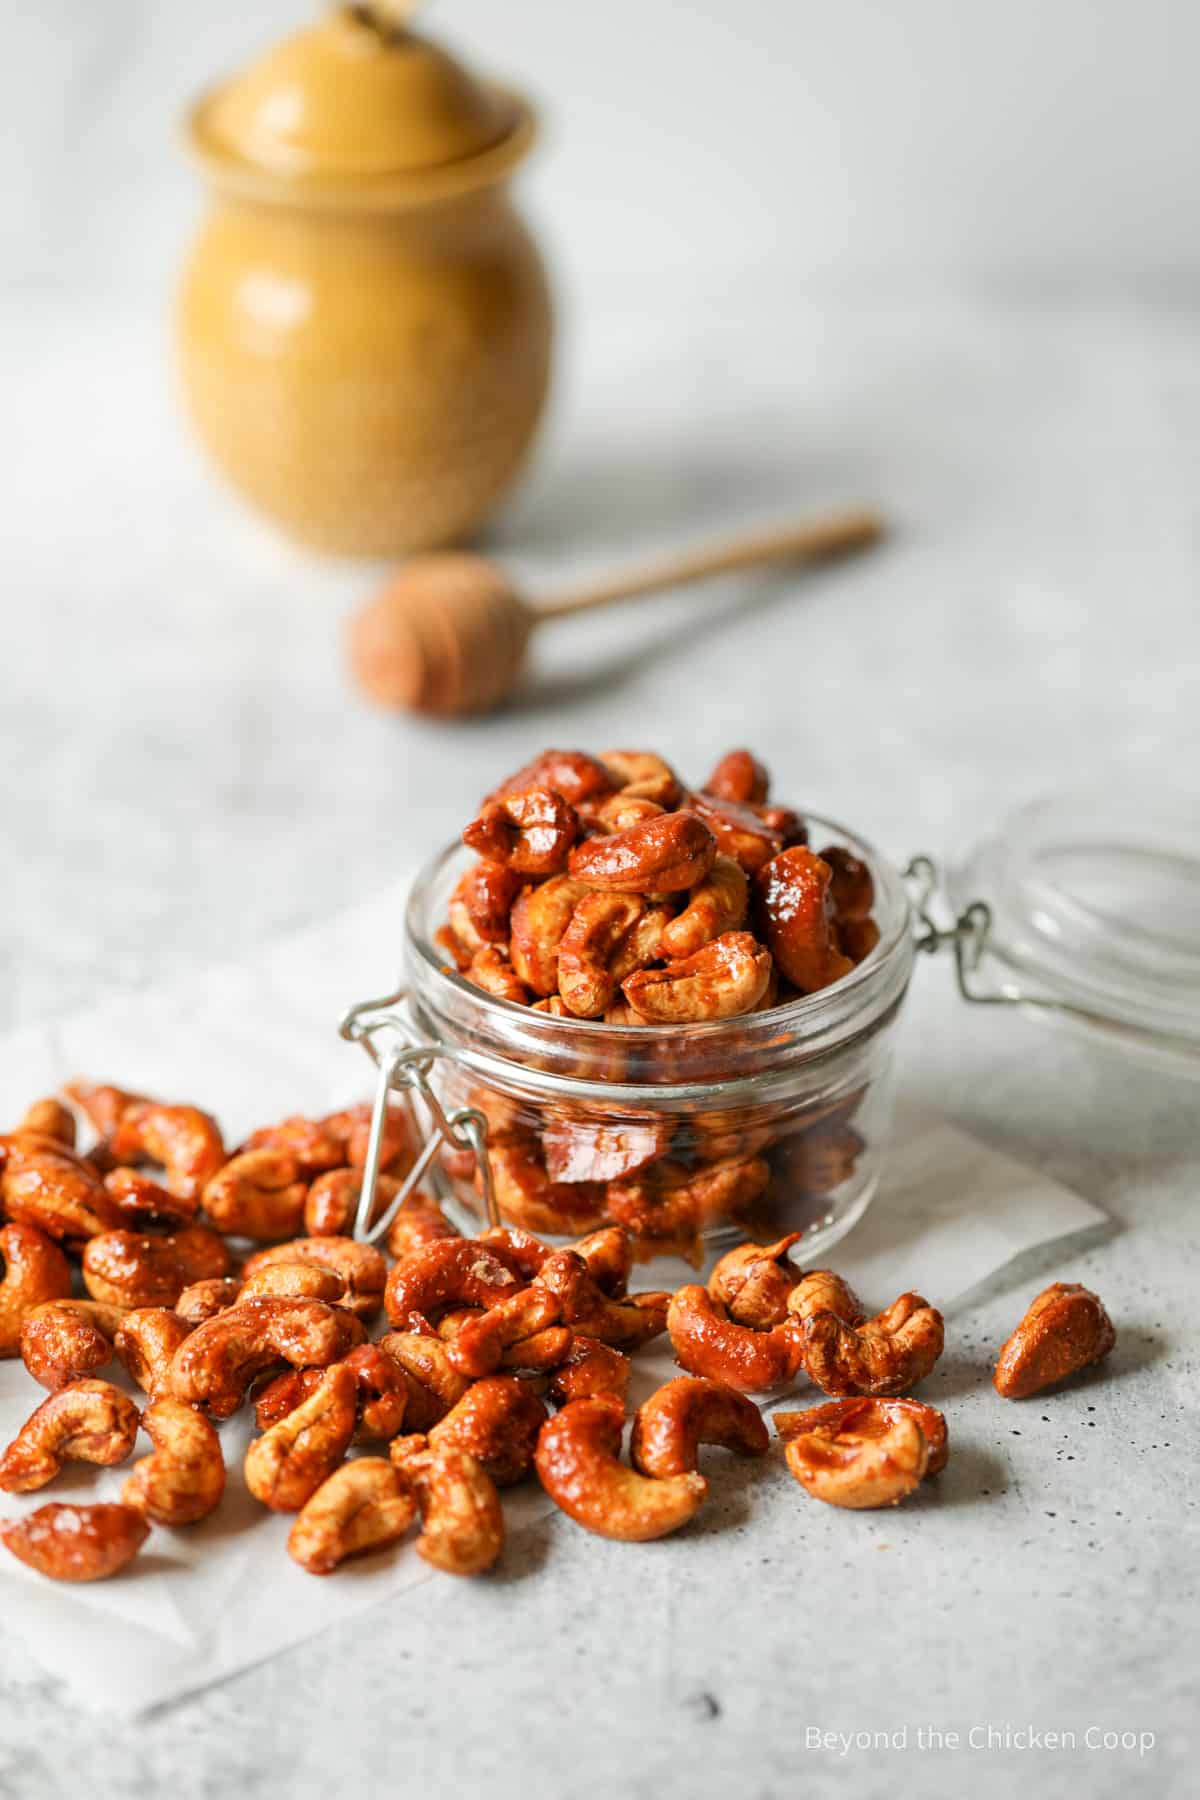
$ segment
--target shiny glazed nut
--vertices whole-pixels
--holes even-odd
[[[262,1266],[244,1280],[239,1296],[243,1300],[259,1297],[310,1298],[337,1305],[344,1299],[346,1291],[344,1281],[332,1269],[313,1262],[287,1260]]]
[[[9,1224],[0,1229],[0,1266],[5,1271],[0,1286],[0,1359],[19,1355],[22,1328],[30,1313],[42,1303],[67,1297],[71,1290],[71,1268],[61,1249],[43,1232],[30,1224]]]
[[[552,1183],[603,1182],[630,1176],[667,1153],[673,1133],[673,1122],[665,1117],[629,1115],[617,1121],[548,1117],[540,1134],[546,1170]]]
[[[519,1284],[511,1271],[482,1245],[463,1238],[429,1244],[393,1266],[387,1278],[385,1305],[389,1323],[403,1331],[411,1330],[414,1320],[424,1320],[434,1324],[441,1313],[455,1306],[491,1307],[515,1292]]]
[[[311,1236],[352,1236],[361,1189],[362,1175],[359,1169],[340,1168],[324,1172],[309,1186],[304,1207],[304,1229]],[[377,1180],[373,1220],[397,1194],[402,1183],[399,1178],[381,1173]]]
[[[618,1299],[625,1296],[633,1263],[632,1247],[629,1233],[621,1226],[605,1226],[582,1237],[567,1247],[580,1257],[597,1287],[610,1298]]]
[[[748,932],[730,932],[712,941],[691,956],[660,969],[642,969],[625,980],[621,989],[633,1010],[645,1022],[667,1024],[728,1018],[754,1010],[766,991],[771,972],[771,957]]]
[[[411,1193],[401,1205],[388,1229],[385,1240],[389,1254],[398,1260],[429,1243],[457,1238],[462,1235],[430,1196],[418,1189]]]
[[[614,1000],[621,978],[639,965],[640,948],[634,945],[632,966],[628,963],[627,942],[647,913],[644,901],[634,894],[593,892],[579,900],[559,945],[557,971],[560,996],[570,1013],[577,1017],[598,1018]],[[651,909],[651,943],[645,960],[653,960],[661,934],[662,916],[659,909]]]
[[[663,813],[664,808],[651,799],[620,792],[580,811],[581,815],[587,825],[607,833],[621,832]]]
[[[120,1463],[131,1453],[138,1430],[139,1410],[127,1396],[104,1380],[81,1380],[66,1386],[46,1399],[30,1416],[0,1458],[0,1489],[13,1493],[39,1490],[56,1476],[66,1461],[82,1461],[108,1466]]]
[[[623,1404],[632,1372],[632,1362],[629,1356],[587,1335],[575,1333],[568,1353],[553,1373],[547,1390],[551,1400],[559,1406],[578,1398],[603,1396],[616,1399]]]
[[[470,1453],[498,1487],[511,1485],[523,1479],[532,1467],[538,1435],[547,1417],[546,1408],[525,1382],[510,1376],[498,1375],[476,1381],[450,1411],[428,1430],[430,1446],[450,1445]]]
[[[296,1178],[311,1179],[321,1172],[341,1166],[349,1161],[344,1140],[323,1120],[301,1115],[292,1115],[275,1124],[257,1129],[243,1143],[233,1161],[253,1151],[268,1150],[292,1158],[296,1166]]]
[[[149,1535],[149,1527],[141,1514],[121,1504],[76,1505],[52,1503],[21,1519],[0,1522],[0,1539],[14,1556],[47,1578],[75,1582],[85,1582],[110,1577],[130,1562]]]
[[[569,859],[569,874],[588,885],[610,891],[662,894],[693,886],[707,874],[717,853],[717,843],[712,833],[693,812],[676,812],[649,819],[625,832],[594,838],[575,847]]]
[[[772,1418],[777,1434],[785,1443],[817,1428],[828,1428],[836,1434],[846,1426],[868,1436],[872,1431],[881,1432],[901,1417],[910,1418],[920,1428],[928,1446],[929,1456],[926,1473],[931,1476],[941,1472],[948,1462],[948,1434],[944,1415],[932,1406],[909,1398],[869,1399],[854,1397],[836,1400],[801,1411],[775,1413]]]
[[[764,1193],[770,1181],[770,1166],[760,1157],[736,1157],[693,1168],[664,1159],[628,1179],[608,1184],[607,1198],[609,1214],[644,1245],[670,1244],[684,1255],[701,1260],[700,1233],[712,1220],[739,1215]]]
[[[838,935],[842,950],[856,965],[864,960],[876,947],[880,939],[880,931],[873,919],[847,919],[838,923]]]
[[[382,1302],[388,1267],[380,1251],[353,1238],[336,1236],[312,1236],[299,1238],[255,1252],[244,1264],[243,1274],[248,1280],[267,1267],[284,1262],[307,1262],[332,1271],[343,1281],[345,1292],[338,1304],[364,1320],[377,1315]]]
[[[235,1305],[241,1290],[242,1281],[240,1276],[225,1276],[203,1280],[190,1284],[177,1299],[173,1310],[189,1327],[194,1327]]]
[[[767,770],[747,749],[741,748],[726,753],[720,760],[704,784],[704,792],[722,799],[742,804],[765,802],[769,793],[770,778]]]
[[[860,1326],[866,1318],[865,1309],[858,1297],[842,1277],[831,1270],[819,1269],[805,1272],[794,1285],[787,1298],[786,1309],[791,1316],[802,1321],[823,1312],[832,1313],[847,1325]]]
[[[454,1366],[448,1347],[439,1337],[418,1332],[392,1331],[381,1338],[379,1347],[406,1376],[409,1393],[404,1422],[411,1431],[425,1432],[449,1412],[468,1390],[471,1381]]]
[[[463,973],[466,980],[495,997],[521,1005],[528,1005],[531,994],[501,950],[497,945],[484,945],[471,959]]]
[[[801,1280],[801,1272],[787,1257],[790,1249],[803,1235],[795,1231],[768,1245],[749,1243],[738,1246],[722,1257],[713,1268],[707,1284],[709,1292],[724,1308],[734,1322],[758,1330],[767,1330],[784,1322],[787,1318],[789,1297]]]
[[[940,1356],[945,1342],[943,1316],[918,1294],[910,1292],[899,1297],[888,1309],[856,1328],[829,1311],[817,1312],[803,1321],[803,1365],[810,1378],[827,1393],[837,1396],[899,1394],[929,1373]]]
[[[25,1113],[17,1129],[19,1133],[28,1133],[50,1139],[71,1148],[75,1148],[77,1137],[75,1117],[68,1107],[55,1097],[46,1097],[33,1102]]]
[[[450,903],[450,920],[452,928],[460,932],[462,924],[468,926],[477,939],[485,943],[505,945],[509,937],[509,918],[512,906],[521,890],[523,878],[519,871],[483,857],[460,877]],[[456,919],[456,908],[462,908],[463,919]]]
[[[830,897],[838,923],[868,920],[874,903],[874,882],[867,864],[851,852],[839,846],[828,846],[819,852],[820,860],[824,861],[831,871]]]
[[[707,1481],[695,1471],[658,1480],[643,1476],[624,1466],[619,1459],[624,1411],[621,1401],[605,1397],[572,1400],[542,1428],[534,1462],[543,1487],[559,1507],[587,1529],[602,1536],[623,1541],[648,1541],[666,1536],[690,1521],[707,1495]]]
[[[171,1310],[163,1308],[140,1308],[127,1313],[116,1330],[114,1345],[118,1357],[132,1378],[153,1398],[165,1380],[176,1352],[193,1327]]]
[[[101,1138],[107,1140],[113,1136],[123,1113],[131,1106],[142,1101],[144,1097],[108,1084],[95,1084],[76,1079],[66,1084],[64,1090],[71,1101],[81,1108]]]
[[[510,1224],[534,1232],[582,1232],[599,1226],[606,1216],[606,1193],[604,1183],[589,1181],[554,1183],[548,1176],[535,1138],[529,1137],[490,1144],[487,1152],[500,1212]]]
[[[552,1254],[551,1246],[533,1233],[510,1226],[488,1227],[477,1234],[475,1241],[484,1245],[519,1278],[530,1282]]]
[[[558,1323],[562,1309],[557,1296],[541,1286],[533,1286],[503,1299],[484,1312],[469,1319],[451,1343],[451,1361],[468,1377],[477,1379],[491,1375],[499,1368],[506,1350]]]
[[[85,1286],[95,1300],[131,1307],[172,1306],[186,1287],[196,1281],[221,1276],[228,1271],[231,1258],[221,1236],[203,1226],[189,1226],[172,1235],[154,1236],[119,1230],[99,1234],[88,1242],[83,1252],[82,1270]]]
[[[270,1148],[245,1149],[230,1159],[205,1187],[203,1198],[205,1212],[220,1231],[260,1241],[293,1237],[302,1226],[307,1190],[298,1161],[289,1151]]]
[[[193,1408],[171,1398],[161,1398],[149,1405],[140,1422],[154,1446],[154,1453],[135,1464],[121,1491],[121,1502],[157,1524],[174,1527],[198,1522],[215,1510],[225,1491],[225,1468],[219,1437],[211,1424]]]
[[[558,981],[557,966],[559,946],[577,905],[589,890],[584,882],[562,875],[526,890],[514,904],[510,919],[510,958],[517,976],[536,994],[550,996],[556,993]]]
[[[789,1470],[812,1496],[832,1505],[858,1510],[894,1505],[915,1489],[929,1469],[930,1446],[917,1420],[910,1413],[883,1413],[876,1401],[866,1401],[869,1412],[854,1410],[837,1422],[816,1425],[788,1438],[785,1452]]]
[[[833,928],[829,890],[832,873],[828,865],[802,844],[782,852],[763,867],[758,875],[757,892],[767,944],[782,974],[803,993],[817,992],[848,973],[853,966],[837,947]]]
[[[389,1453],[398,1474],[414,1487],[423,1527],[416,1544],[417,1552],[433,1566],[449,1574],[467,1576],[482,1573],[496,1562],[504,1545],[504,1518],[496,1487],[472,1455],[447,1442],[435,1447],[419,1437],[395,1439]]]
[[[65,1148],[34,1148],[51,1140],[28,1139],[24,1145],[9,1138],[0,1178],[0,1205],[11,1223],[32,1225],[57,1242],[76,1248],[98,1233],[120,1226],[122,1217],[94,1168]]]
[[[789,1177],[806,1193],[820,1197],[828,1194],[850,1177],[865,1146],[862,1138],[851,1126],[842,1124],[823,1125],[799,1135],[787,1146]]]
[[[769,1447],[769,1434],[757,1407],[744,1395],[713,1379],[677,1377],[658,1389],[636,1412],[631,1443],[631,1461],[642,1474],[661,1479],[697,1470],[699,1447],[703,1444],[718,1445],[744,1456],[763,1456]]]
[[[1054,1283],[1037,1296],[1001,1351],[993,1378],[996,1392],[1009,1399],[1024,1399],[1064,1380],[1107,1355],[1116,1343],[1116,1332],[1099,1296],[1078,1283]]]
[[[615,784],[613,775],[602,762],[582,751],[551,749],[544,752],[503,781],[487,798],[496,800],[534,788],[552,788],[573,806],[613,792]]]
[[[65,1299],[42,1304],[29,1313],[22,1328],[20,1344],[22,1361],[33,1378],[52,1392],[93,1373],[113,1360],[115,1335],[126,1313],[126,1308],[90,1301]]]
[[[477,853],[521,875],[542,876],[560,873],[566,864],[568,852],[577,835],[578,820],[572,806],[553,788],[534,787],[485,803],[478,817],[462,833],[463,842]]]
[[[784,831],[749,805],[703,793],[687,796],[687,806],[703,821],[714,837],[719,852],[735,860],[749,875],[753,875],[783,849]]]
[[[357,1385],[358,1417],[353,1443],[387,1441],[402,1429],[412,1386],[400,1366],[378,1346],[369,1343],[358,1346],[338,1365],[353,1369]],[[310,1368],[290,1370],[271,1381],[258,1393],[255,1403],[256,1424],[262,1433],[286,1417],[312,1395],[323,1378],[324,1371]]]
[[[120,1164],[104,1176],[103,1183],[106,1191],[119,1209],[124,1223],[140,1227],[147,1224],[188,1225],[194,1220],[198,1207],[198,1198],[184,1199],[172,1194],[162,1185],[140,1170]]]
[[[535,1279],[534,1285],[549,1290],[560,1301],[562,1322],[614,1347],[634,1350],[642,1347],[666,1330],[667,1309],[672,1296],[664,1292],[647,1292],[619,1300],[610,1299],[595,1281],[582,1257],[567,1248],[551,1255]]]
[[[661,954],[672,959],[687,959],[716,938],[741,930],[746,920],[749,904],[749,881],[739,863],[727,856],[718,854],[706,878],[690,890],[684,910],[664,927],[661,937]]]
[[[249,1446],[243,1467],[247,1489],[263,1504],[275,1511],[299,1511],[344,1458],[355,1429],[358,1391],[355,1373],[342,1362],[327,1368],[311,1395]]]
[[[338,1360],[362,1338],[362,1326],[351,1314],[316,1300],[257,1299],[239,1303],[197,1327],[177,1351],[166,1381],[171,1397],[205,1408],[214,1419],[229,1418],[243,1403],[247,1387],[255,1376],[283,1361],[295,1367],[323,1367]]]
[[[668,763],[655,752],[632,750],[605,750],[600,760],[615,778],[622,798],[644,798],[652,801],[665,810],[673,810],[681,803],[684,793],[683,785]]]
[[[165,1184],[169,1191],[185,1200],[198,1198],[227,1158],[220,1130],[211,1115],[192,1105],[169,1105],[136,1097],[120,1110],[114,1129],[108,1137],[108,1147],[117,1162],[148,1161],[163,1167]]]
[[[330,1574],[343,1560],[394,1544],[405,1535],[417,1514],[416,1499],[411,1487],[385,1458],[364,1457],[346,1464],[331,1475],[303,1507],[289,1533],[288,1550],[294,1560],[312,1574]]]
[[[802,1328],[792,1319],[767,1331],[755,1331],[733,1322],[705,1288],[697,1284],[681,1287],[673,1296],[668,1315],[668,1329],[677,1362],[690,1373],[717,1381],[741,1393],[765,1392],[793,1381],[802,1364],[803,1347]]]

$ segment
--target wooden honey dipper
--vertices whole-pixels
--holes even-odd
[[[532,606],[516,592],[496,563],[477,555],[454,551],[412,557],[379,594],[350,620],[348,636],[349,665],[367,696],[383,705],[438,716],[485,713],[499,706],[517,684],[532,633],[545,622],[718,575],[775,562],[819,563],[836,559],[876,543],[883,533],[883,520],[873,511],[858,508],[796,525],[758,533],[636,567],[612,579]]]

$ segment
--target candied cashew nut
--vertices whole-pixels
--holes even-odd
[[[501,949],[497,945],[489,944],[477,951],[462,972],[467,981],[496,998],[504,999],[515,1004],[528,1005],[532,996]]]
[[[1053,1283],[1037,1296],[1000,1352],[993,1380],[997,1393],[1009,1399],[1024,1399],[1060,1382],[1106,1356],[1115,1344],[1117,1333],[1098,1295],[1078,1283]]]
[[[192,1405],[203,1406],[215,1420],[230,1417],[243,1403],[245,1392],[254,1377],[282,1361],[297,1367],[324,1366],[337,1361],[362,1338],[362,1325],[351,1314],[320,1301],[259,1298],[241,1302],[197,1327],[178,1349],[166,1381],[171,1396]]]
[[[599,1227],[606,1215],[606,1185],[597,1181],[554,1182],[548,1176],[537,1140],[531,1135],[489,1143],[487,1153],[500,1213],[510,1225],[533,1232],[545,1231],[556,1234]]]
[[[771,859],[758,873],[758,895],[767,944],[781,973],[804,994],[819,991],[849,973],[853,966],[836,945],[829,891],[832,876],[830,867],[805,846],[797,844]]]
[[[192,1223],[198,1210],[198,1196],[187,1199],[172,1194],[161,1184],[142,1171],[126,1165],[119,1165],[104,1176],[103,1183],[106,1191],[120,1210],[123,1222],[140,1227],[148,1223],[186,1226]]]
[[[605,1182],[630,1176],[665,1154],[673,1137],[673,1121],[663,1116],[623,1114],[619,1120],[548,1116],[540,1133],[547,1174],[553,1183],[598,1181]]]
[[[501,1364],[504,1353],[559,1322],[562,1308],[557,1296],[542,1285],[534,1285],[503,1299],[482,1313],[468,1319],[451,1344],[450,1354],[453,1364],[471,1379],[490,1376]]]
[[[115,1333],[114,1344],[117,1355],[129,1374],[153,1399],[165,1380],[176,1352],[193,1327],[175,1312],[165,1308],[148,1307],[131,1311],[122,1320]]]
[[[729,932],[709,942],[692,955],[663,968],[639,970],[625,980],[621,988],[629,1004],[643,1021],[666,1024],[727,1018],[753,1011],[765,993],[771,976],[771,955],[747,932]]]
[[[68,1107],[54,1096],[39,1099],[28,1107],[17,1128],[19,1134],[26,1133],[50,1139],[72,1149],[76,1147],[77,1133],[75,1117]]]
[[[823,1124],[801,1134],[787,1145],[789,1176],[805,1193],[824,1197],[850,1177],[865,1146],[862,1137],[850,1126],[844,1123]]]
[[[707,876],[688,892],[686,907],[662,929],[660,954],[673,959],[687,959],[715,939],[741,930],[745,923],[749,906],[749,881],[739,862],[719,853]]]
[[[848,1326],[862,1326],[867,1316],[859,1298],[841,1276],[828,1269],[805,1271],[793,1286],[786,1299],[786,1312],[801,1322],[823,1312],[831,1313]]]
[[[162,1166],[167,1190],[185,1200],[198,1198],[225,1161],[226,1153],[219,1128],[211,1115],[192,1105],[171,1105],[131,1096],[119,1112],[107,1140],[109,1150],[118,1163],[146,1161]]]
[[[532,787],[553,789],[572,805],[611,793],[615,785],[613,774],[601,761],[583,751],[550,749],[544,752],[500,783],[487,798],[496,800],[525,791]]]
[[[757,1406],[744,1395],[714,1380],[684,1376],[671,1380],[656,1391],[636,1412],[630,1450],[632,1465],[646,1475],[660,1479],[697,1470],[700,1444],[715,1444],[745,1456],[764,1456],[769,1446],[769,1435]]]
[[[298,1160],[288,1151],[266,1147],[243,1150],[231,1158],[206,1185],[203,1196],[204,1210],[215,1225],[224,1232],[261,1241],[293,1237],[302,1226],[307,1189]]]
[[[180,1295],[174,1306],[175,1313],[191,1327],[201,1324],[236,1304],[242,1285],[242,1276],[222,1276],[191,1283]]]
[[[876,1400],[859,1400],[839,1418],[787,1430],[785,1452],[789,1470],[812,1496],[832,1505],[858,1510],[894,1505],[914,1490],[931,1468],[931,1444],[914,1412]],[[804,1420],[805,1413],[786,1417]]]
[[[312,1393],[287,1415],[250,1444],[245,1456],[244,1475],[247,1487],[258,1501],[275,1511],[299,1511],[344,1458],[355,1429],[358,1391],[355,1373],[342,1362],[327,1368]]]
[[[480,1574],[493,1565],[504,1548],[504,1516],[495,1485],[474,1457],[451,1442],[435,1446],[419,1436],[395,1439],[388,1452],[399,1476],[413,1484],[422,1521],[422,1532],[416,1543],[417,1552],[432,1565],[446,1573],[463,1576]]]
[[[707,1494],[707,1480],[696,1471],[657,1480],[637,1473],[619,1461],[624,1409],[620,1400],[600,1397],[572,1400],[541,1429],[534,1463],[543,1487],[559,1507],[589,1531],[620,1541],[648,1541],[664,1537],[687,1523],[699,1509]]]
[[[451,1359],[448,1346],[439,1337],[418,1332],[392,1331],[383,1337],[377,1347],[397,1365],[406,1378],[408,1389],[408,1401],[404,1421],[412,1431],[426,1431],[449,1412],[471,1386],[469,1379],[458,1370]]]
[[[784,1322],[788,1315],[789,1297],[802,1279],[801,1271],[788,1259],[787,1251],[802,1238],[802,1233],[793,1232],[768,1245],[745,1243],[726,1253],[713,1268],[707,1284],[709,1293],[722,1304],[732,1321],[759,1330],[767,1330]]]
[[[401,1205],[388,1228],[385,1240],[389,1254],[399,1261],[429,1243],[457,1238],[462,1235],[444,1213],[434,1199],[418,1188],[412,1192]]]
[[[146,1540],[150,1528],[139,1512],[120,1504],[79,1505],[51,1503],[20,1519],[0,1521],[0,1540],[13,1555],[40,1574],[51,1579],[75,1582],[93,1581],[113,1575],[131,1561]]]
[[[289,1116],[273,1125],[258,1128],[242,1143],[232,1161],[254,1151],[267,1150],[291,1157],[297,1166],[297,1178],[311,1179],[320,1173],[343,1165],[348,1161],[345,1144],[328,1121],[298,1114]]]
[[[578,830],[578,819],[572,807],[555,788],[533,787],[485,802],[478,817],[462,833],[463,843],[484,857],[522,875],[539,876],[561,873]]]
[[[462,1238],[430,1243],[394,1265],[387,1277],[385,1303],[389,1323],[402,1331],[410,1331],[417,1319],[435,1323],[441,1313],[455,1306],[491,1307],[517,1291],[518,1281],[510,1269],[482,1245]]]
[[[303,1217],[304,1230],[311,1236],[352,1236],[360,1197],[362,1177],[361,1170],[353,1168],[339,1168],[323,1172],[308,1188]],[[377,1180],[373,1217],[383,1210],[399,1191],[402,1183],[400,1178],[381,1173]]]
[[[544,1405],[525,1382],[510,1376],[491,1376],[474,1383],[450,1411],[428,1429],[429,1444],[436,1449],[446,1443],[471,1454],[498,1488],[521,1481],[532,1467],[538,1435],[548,1416]]]
[[[119,1227],[122,1215],[93,1166],[63,1146],[52,1147],[51,1140],[29,1139],[24,1143],[8,1138],[0,1178],[0,1205],[12,1223],[32,1225],[54,1240],[73,1249],[99,1233]]]
[[[877,1398],[847,1397],[800,1411],[776,1412],[771,1419],[779,1438],[785,1442],[818,1428],[830,1428],[836,1433],[846,1424],[860,1431],[881,1430],[900,1417],[911,1418],[921,1429],[930,1451],[926,1474],[931,1476],[941,1472],[948,1462],[948,1433],[944,1415],[934,1407],[910,1398]]]
[[[618,986],[617,966],[623,945],[645,910],[644,902],[635,894],[595,892],[586,894],[577,904],[559,945],[557,966],[560,997],[572,1015],[584,1018],[598,1018],[614,1000]]]
[[[867,864],[851,852],[839,846],[829,846],[819,852],[820,858],[831,870],[830,893],[833,908],[840,927],[843,922],[864,921],[869,918],[874,901],[874,882]]]
[[[595,804],[581,809],[581,816],[587,824],[608,833],[624,831],[651,818],[663,815],[664,808],[652,799],[623,792],[619,792]]]
[[[242,1273],[248,1280],[272,1265],[290,1262],[312,1263],[332,1272],[343,1282],[344,1294],[337,1304],[364,1320],[374,1317],[382,1304],[387,1272],[385,1258],[373,1245],[363,1244],[350,1237],[334,1236],[311,1236],[298,1238],[260,1250],[247,1259]]]
[[[510,918],[510,957],[514,970],[523,983],[536,994],[547,997],[556,995],[558,983],[557,967],[559,947],[577,905],[589,890],[585,883],[566,875],[559,875],[525,891],[513,905]]]
[[[118,1389],[104,1380],[81,1380],[66,1386],[46,1399],[30,1416],[0,1458],[0,1489],[10,1493],[29,1492],[43,1487],[59,1473],[64,1463],[73,1459],[112,1467],[130,1455],[136,1438],[140,1415],[134,1403]]]
[[[154,1453],[135,1464],[121,1491],[121,1501],[155,1523],[172,1527],[195,1523],[214,1512],[224,1494],[226,1474],[220,1439],[212,1424],[193,1408],[169,1397],[155,1400],[143,1415],[141,1423],[154,1445]]]
[[[331,1573],[343,1560],[391,1545],[405,1536],[417,1514],[416,1499],[410,1485],[385,1458],[364,1456],[337,1469],[306,1503],[295,1520],[288,1537],[288,1550],[293,1559],[310,1573],[322,1576]]]
[[[402,1428],[410,1397],[410,1383],[404,1371],[379,1346],[369,1343],[358,1346],[338,1365],[353,1369],[357,1385],[358,1414],[353,1443],[388,1441]],[[256,1423],[262,1433],[285,1418],[313,1394],[323,1378],[324,1370],[308,1368],[290,1370],[272,1380],[259,1393],[255,1402]]]
[[[929,1373],[941,1354],[944,1344],[943,1316],[915,1292],[901,1295],[889,1308],[856,1328],[831,1311],[818,1311],[802,1321],[804,1368],[812,1380],[826,1392],[834,1396],[899,1394]]]
[[[576,846],[569,857],[569,874],[592,887],[621,892],[662,894],[693,886],[706,875],[717,853],[717,843],[711,831],[693,812],[683,811],[656,816],[623,832],[591,839]]]
[[[477,949],[482,942],[505,946],[509,937],[509,919],[512,906],[521,890],[524,878],[519,871],[487,858],[481,858],[458,879],[449,904],[450,928],[468,943],[474,938]]]
[[[683,798],[684,788],[676,773],[664,759],[655,752],[632,750],[605,750],[599,759],[619,783],[619,794],[622,799],[638,798],[651,800],[666,811],[675,809]]]
[[[748,875],[753,875],[783,849],[785,833],[783,827],[749,804],[737,802],[702,792],[688,795],[686,805],[703,821],[714,837],[719,852],[738,862]]]
[[[631,1233],[636,1242],[647,1248],[669,1245],[697,1265],[702,1259],[701,1231],[709,1222],[743,1213],[768,1188],[771,1168],[762,1157],[736,1157],[693,1168],[665,1159],[624,1180],[608,1184],[607,1203],[610,1216]]]
[[[229,1270],[230,1256],[222,1237],[203,1226],[189,1226],[171,1235],[145,1235],[123,1230],[101,1233],[89,1240],[82,1255],[83,1282],[95,1300],[137,1308],[173,1305],[185,1288],[196,1281],[224,1275]]]
[[[616,1348],[636,1350],[664,1333],[671,1296],[664,1292],[646,1292],[618,1300],[611,1299],[596,1282],[583,1258],[568,1248],[554,1253],[535,1277],[534,1286],[548,1289],[560,1301],[562,1322]]]
[[[632,1247],[629,1234],[622,1226],[610,1225],[597,1229],[567,1246],[581,1258],[593,1280],[603,1293],[616,1300],[625,1297],[633,1262]]]
[[[0,1264],[5,1272],[0,1287],[0,1359],[19,1356],[22,1327],[30,1314],[40,1304],[68,1297],[71,1290],[71,1268],[62,1250],[44,1233],[33,1225],[16,1223],[0,1227]]]
[[[485,1245],[491,1253],[508,1266],[514,1275],[526,1281],[531,1281],[552,1254],[551,1247],[535,1234],[515,1227],[500,1226],[487,1228],[477,1234],[475,1241]]]
[[[44,1303],[28,1313],[21,1331],[20,1350],[26,1368],[36,1381],[53,1392],[106,1366],[113,1359],[115,1335],[128,1309],[98,1302],[67,1299]]]
[[[802,1364],[803,1344],[800,1327],[791,1319],[766,1331],[756,1331],[733,1322],[705,1287],[695,1284],[683,1286],[673,1296],[668,1314],[668,1329],[677,1362],[690,1373],[714,1380],[743,1394],[765,1392],[793,1381]]]
[[[558,1406],[580,1397],[614,1397],[623,1404],[632,1372],[632,1362],[629,1356],[585,1334],[575,1333],[568,1353],[551,1375],[548,1391],[550,1397]]]
[[[746,749],[740,748],[728,752],[720,759],[705,783],[703,791],[718,798],[741,804],[762,804],[766,802],[769,790],[770,778],[767,769]]]
[[[345,1283],[332,1269],[312,1262],[285,1260],[262,1266],[244,1280],[239,1297],[243,1299],[262,1297],[314,1298],[335,1305],[340,1304],[345,1296]]]

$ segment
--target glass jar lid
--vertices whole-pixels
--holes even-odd
[[[1007,971],[997,998],[1023,1001],[1038,1011],[1200,1079],[1200,793],[1124,794],[1110,787],[1070,791],[1023,806],[947,873],[947,894],[958,912],[981,900],[991,913],[986,949]]]

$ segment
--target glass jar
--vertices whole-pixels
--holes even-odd
[[[490,996],[449,968],[434,940],[455,883],[472,856],[456,844],[423,869],[412,889],[405,930],[408,1023],[413,1040],[428,1048],[428,1082],[446,1116],[482,1115],[491,1186],[500,1218],[548,1237],[570,1238],[609,1220],[629,1226],[643,1256],[671,1252],[699,1262],[706,1241],[735,1233],[763,1238],[802,1233],[807,1257],[831,1245],[862,1215],[876,1190],[890,1117],[895,1024],[911,976],[914,948],[911,910],[901,875],[874,848],[834,822],[805,814],[814,843],[841,845],[868,864],[874,881],[878,944],[848,976],[816,994],[735,1018],[663,1028],[558,1017]],[[434,1167],[445,1197],[478,1214],[488,1187],[470,1145],[443,1147]]]

